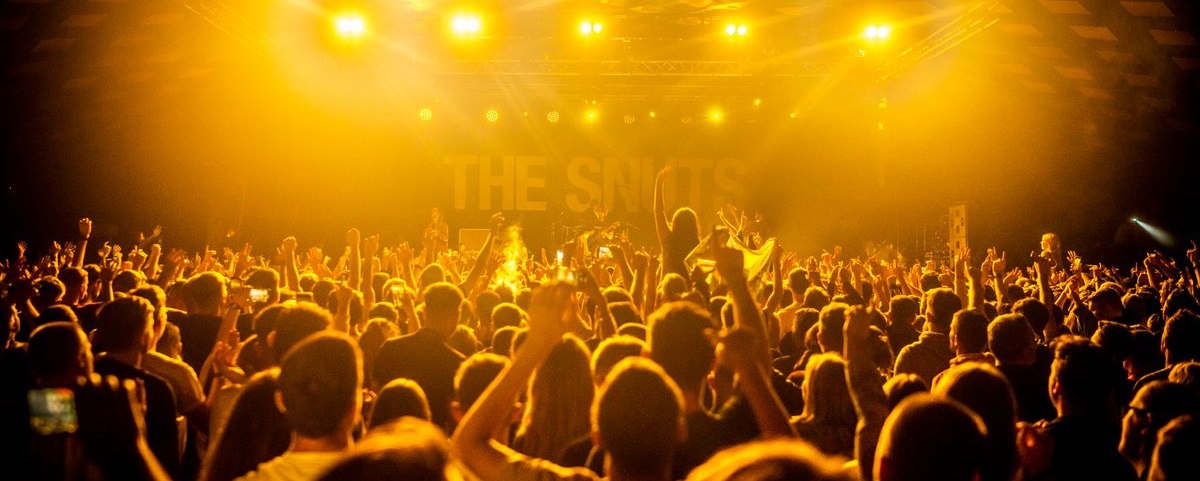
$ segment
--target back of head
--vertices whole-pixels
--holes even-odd
[[[454,379],[454,387],[457,400],[461,409],[465,413],[499,375],[510,363],[508,358],[496,354],[478,353],[469,357],[460,364]]]
[[[1131,330],[1125,325],[1113,322],[1105,321],[1101,321],[1097,329],[1092,335],[1091,340],[1108,352],[1112,357],[1118,361],[1123,361],[1131,356],[1133,349],[1133,335]]]
[[[146,352],[150,348],[153,308],[147,299],[136,297],[125,297],[110,302],[102,306],[97,314],[97,326],[96,337],[97,343],[102,351],[139,351]]]
[[[491,313],[491,317],[494,328],[498,330],[505,327],[519,327],[524,319],[525,315],[524,311],[514,303],[500,303],[494,307]]]
[[[184,285],[183,294],[185,303],[189,311],[215,308],[220,306],[225,289],[225,277],[215,272],[208,271],[193,275]]]
[[[617,286],[610,286],[603,289],[602,294],[605,301],[610,304],[610,308],[611,310],[611,304],[622,302],[631,303],[633,302],[632,295],[624,288]]]
[[[796,301],[799,302],[805,291],[808,287],[810,283],[808,278],[809,274],[805,268],[795,267],[787,273],[790,289],[797,298]]]
[[[935,289],[941,288],[942,284],[936,272],[926,272],[919,278],[919,286],[922,292],[928,292]]]
[[[418,277],[420,286],[425,287],[431,286],[434,284],[444,282],[446,281],[446,275],[442,266],[436,263],[432,263],[423,268]]]
[[[377,302],[369,309],[367,316],[369,318],[378,318],[385,319],[393,324],[398,324],[401,315],[395,305],[389,302]]]
[[[1149,383],[1144,386],[1135,394],[1134,398],[1130,403],[1130,409],[1139,411],[1146,418],[1146,438],[1143,442],[1142,447],[1144,451],[1135,455],[1148,457],[1152,454],[1158,431],[1170,421],[1180,416],[1200,416],[1200,393],[1190,387],[1183,385],[1160,380]]]
[[[1163,305],[1163,313],[1168,319],[1181,311],[1188,310],[1195,312],[1200,311],[1200,305],[1195,298],[1187,290],[1177,289],[1168,295]]]
[[[989,364],[981,363],[967,363],[950,367],[933,390],[933,394],[958,401],[980,417],[986,427],[989,460],[982,476],[983,481],[1007,481],[1012,480],[1018,466],[1018,453],[1016,447],[1016,400],[1008,381],[1001,372]]]
[[[275,399],[278,388],[279,369],[271,368],[260,372],[251,377],[236,399],[223,429],[213,435],[216,440],[200,478],[207,481],[230,481],[256,469],[258,465],[284,453],[291,441],[291,429],[285,416],[278,408]]]
[[[918,375],[911,373],[898,373],[892,377],[885,383],[883,387],[888,403],[890,409],[893,409],[909,396],[919,393],[925,393],[930,391],[928,384]]]
[[[671,223],[671,239],[679,243],[680,246],[695,246],[699,239],[699,222],[696,212],[690,208],[686,207],[681,207],[674,212]]]
[[[1200,360],[1200,316],[1189,310],[1181,310],[1167,320],[1163,333],[1162,345],[1168,363],[1175,363],[1187,360]]]
[[[843,330],[845,323],[845,312],[850,307],[846,304],[838,302],[834,302],[827,305],[821,309],[819,319],[818,340],[822,348],[823,352],[841,352],[843,348]]]
[[[689,390],[698,389],[712,367],[715,357],[714,337],[717,327],[708,316],[707,312],[688,302],[679,301],[665,304],[650,316],[648,340],[650,358],[660,365],[677,385]]]
[[[950,328],[950,338],[954,348],[960,353],[981,353],[987,348],[988,334],[988,318],[981,311],[972,309],[964,309],[955,313]]]
[[[997,317],[987,328],[987,337],[988,347],[1000,365],[1013,365],[1031,362],[1036,344],[1036,338],[1032,328],[1024,317],[1019,314],[1005,314]]]
[[[501,303],[499,295],[490,290],[485,290],[476,295],[474,305],[475,316],[481,321],[490,321],[495,307]]]
[[[73,310],[68,306],[60,304],[56,304],[40,310],[38,318],[34,321],[33,329],[35,329],[40,326],[55,322],[66,322],[78,324],[78,319]]]
[[[511,326],[507,326],[502,328],[497,329],[493,335],[492,340],[492,352],[505,357],[511,357],[513,350],[513,342],[516,335],[520,330],[520,328]]]
[[[593,354],[591,362],[591,370],[595,384],[601,384],[613,367],[624,358],[641,356],[646,348],[646,343],[636,338],[629,336],[614,336],[601,342]]]
[[[475,354],[479,349],[479,342],[474,330],[464,325],[459,325],[445,342],[452,348],[465,356],[469,356]]]
[[[896,296],[891,299],[889,306],[889,313],[893,322],[906,322],[911,324],[919,313],[920,309],[919,299],[913,296]]]
[[[328,329],[332,322],[332,317],[328,312],[310,303],[297,303],[284,308],[275,319],[275,328],[273,332],[273,339],[272,350],[276,360],[282,360],[291,348],[307,337]]]
[[[938,288],[930,291],[926,294],[926,321],[930,323],[935,330],[943,333],[947,331],[955,313],[962,309],[962,300],[949,288]]]
[[[427,421],[431,419],[430,407],[424,391],[416,382],[405,378],[397,378],[387,383],[380,391],[372,407],[367,422],[367,428],[371,429],[400,419],[404,417],[412,417]]]
[[[1184,385],[1200,391],[1200,362],[1192,361],[1177,363],[1170,371],[1168,379],[1170,382]]]
[[[829,425],[854,426],[857,420],[846,379],[846,364],[837,354],[818,354],[809,359],[803,383],[804,407],[803,418]]]
[[[971,481],[982,472],[986,455],[986,428],[976,415],[956,401],[938,398],[929,394],[916,394],[905,399],[887,418],[882,429],[874,463],[875,477],[881,481],[923,481],[928,480]]]
[[[600,446],[606,450],[612,461],[612,469],[626,475],[641,475],[662,476],[667,468],[677,445],[682,440],[683,412],[683,400],[679,389],[662,368],[646,358],[626,358],[614,367],[601,390],[592,409],[592,425],[599,432]]]
[[[804,291],[803,307],[819,310],[823,309],[830,301],[830,298],[827,292],[822,287],[812,286]]]
[[[852,478],[846,474],[838,460],[826,456],[811,445],[801,440],[773,440],[754,442],[723,450],[695,469],[688,476],[686,481],[848,481]]]
[[[590,353],[585,345],[577,337],[567,335],[554,347],[544,361],[537,367],[529,384],[526,409],[517,434],[523,437],[521,451],[532,456],[547,459],[557,459],[564,445],[589,432],[588,412],[595,396],[595,386],[591,377]]]
[[[375,428],[354,448],[350,454],[339,461],[317,479],[323,481],[360,480],[399,481],[447,481],[464,479],[452,462],[449,443],[439,429],[426,421],[414,418],[404,418]]]
[[[609,309],[615,324],[619,327],[628,324],[644,324],[644,321],[636,306],[630,302],[614,302],[609,304]]]
[[[361,355],[355,342],[346,335],[332,332],[323,332],[304,339],[287,353],[282,362],[279,378],[280,391],[285,414],[294,432],[301,436],[313,438],[325,438],[339,434],[343,430],[349,431],[360,403],[360,391],[362,386],[361,367]]]
[[[53,383],[64,384],[69,381],[73,381],[78,376],[88,376],[92,369],[92,357],[89,342],[80,327],[74,323],[60,321],[48,323],[35,329],[31,335],[27,347],[32,375],[42,384]]]
[[[112,280],[112,288],[114,292],[127,293],[141,286],[145,281],[145,275],[139,271],[130,269],[126,269],[117,273]]]
[[[631,337],[645,342],[647,338],[647,330],[645,324],[627,323],[618,328],[617,335],[620,336]]]
[[[1070,404],[1074,410],[1081,412],[1096,413],[1104,412],[1111,407],[1115,387],[1120,377],[1120,368],[1108,353],[1101,348],[1085,338],[1064,336],[1055,342],[1050,381],[1053,386],[1057,382],[1059,395],[1062,404]]]
[[[1153,454],[1148,476],[1148,481],[1179,481],[1200,479],[1200,457],[1196,456],[1200,449],[1200,418],[1193,416],[1182,416],[1168,422],[1159,432],[1156,445]]]
[[[1050,315],[1046,305],[1037,299],[1033,298],[1026,298],[1018,301],[1013,305],[1012,312],[1023,316],[1027,321],[1035,333],[1040,338],[1042,333],[1049,321]]]

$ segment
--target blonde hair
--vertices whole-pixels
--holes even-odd
[[[590,354],[584,343],[574,336],[566,336],[535,371],[528,389],[528,402],[513,444],[513,449],[530,456],[560,462],[563,448],[576,439],[589,433],[591,429],[589,415],[595,392],[590,366]]]

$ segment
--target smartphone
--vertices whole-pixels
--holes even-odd
[[[610,248],[606,246],[602,246],[598,248],[598,254],[597,254],[600,259],[612,259],[612,253]]]
[[[558,267],[556,274],[556,280],[568,283],[574,285],[576,281],[576,277],[575,272],[568,268],[564,267]]]
[[[556,264],[560,266],[562,265],[564,258],[564,253],[562,250],[558,250],[557,252],[556,250]]]
[[[267,302],[269,298],[270,291],[266,289],[261,289],[251,288],[249,291],[249,300],[256,303],[263,302]]]
[[[43,435],[62,433],[72,433],[76,431],[78,426],[74,394],[70,389],[60,388],[50,388],[46,389],[37,389],[29,391],[28,398],[31,427],[37,433]]]

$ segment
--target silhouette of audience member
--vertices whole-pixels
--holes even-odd
[[[449,448],[449,444],[442,431],[427,421],[409,417],[405,417],[376,427],[344,457],[317,479],[323,481],[362,480],[393,481],[460,481],[467,478],[458,469]]]
[[[644,358],[628,358],[616,366],[596,399],[592,412],[592,423],[598,444],[606,453],[609,479],[620,481],[635,479],[670,480],[671,458],[679,441],[686,435],[680,391],[660,367]],[[549,356],[564,334],[571,289],[564,284],[551,284],[536,291],[530,303],[530,331],[524,346],[517,353],[512,363],[466,415],[452,441],[464,464],[483,481],[515,481],[541,479],[596,480],[600,478],[590,471],[578,468],[568,469],[543,459],[525,457],[493,439],[506,422],[511,406],[538,365]]]
[[[154,309],[150,302],[140,297],[125,297],[107,303],[97,312],[96,348],[102,353],[95,359],[95,373],[134,381],[145,394],[145,425],[149,446],[160,464],[172,478],[180,475],[180,451],[175,397],[167,381],[142,369],[143,361],[154,346],[153,318]]]
[[[1180,416],[1200,416],[1200,394],[1191,387],[1166,381],[1154,381],[1142,387],[1130,402],[1123,421],[1123,427],[1119,450],[1132,463],[1139,474],[1144,478],[1149,470],[1159,431],[1170,421]]]
[[[685,481],[849,481],[854,478],[846,473],[836,458],[830,458],[805,442],[794,440],[769,440],[745,444],[722,451],[690,473]]]
[[[292,441],[287,451],[275,458],[259,465],[255,470],[237,479],[247,481],[287,480],[291,481],[312,480],[338,461],[352,445],[352,432],[359,419],[362,401],[361,354],[353,340],[344,334],[332,332],[322,332],[311,336],[296,344],[283,358],[279,376],[278,403],[292,430]]]
[[[463,295],[457,286],[444,282],[430,284],[424,291],[424,324],[421,329],[411,334],[386,341],[380,348],[375,360],[372,375],[374,385],[382,386],[396,378],[408,378],[420,385],[426,394],[430,407],[433,424],[440,426],[448,432],[452,431],[453,420],[450,414],[450,405],[454,395],[453,382],[455,373],[465,357],[446,343],[459,325],[461,314]]]
[[[291,431],[286,418],[276,405],[276,394],[279,389],[279,368],[272,368],[257,373],[250,378],[238,396],[223,430],[219,433],[213,433],[214,443],[200,476],[200,481],[231,481],[256,469],[258,465],[282,455],[287,449],[291,440]]]
[[[897,354],[894,373],[912,373],[919,376],[928,383],[932,383],[934,377],[949,367],[951,359],[956,355],[950,347],[948,334],[954,314],[962,308],[962,301],[951,288],[936,288],[925,295],[925,327],[917,342],[907,346]]]
[[[366,426],[368,430],[387,424],[405,417],[409,417],[429,421],[431,415],[428,402],[421,387],[411,380],[402,378],[398,378],[391,381],[380,391],[371,407]]]
[[[1162,332],[1161,349],[1166,362],[1166,367],[1143,376],[1138,380],[1134,387],[1135,392],[1153,381],[1167,380],[1171,370],[1178,363],[1190,361],[1200,361],[1200,316],[1189,310],[1182,310],[1169,317]]]
[[[1195,416],[1180,416],[1167,423],[1158,433],[1150,467],[1147,477],[1147,481],[1180,481],[1200,479],[1200,457],[1195,456],[1200,450],[1200,423]]]
[[[980,419],[966,407],[952,400],[938,398],[928,394],[915,394],[905,399],[888,417],[881,432],[874,462],[874,471],[879,481],[921,481],[925,480],[972,481],[979,478],[988,464],[986,429]]]

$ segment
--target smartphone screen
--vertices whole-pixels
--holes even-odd
[[[612,253],[610,248],[605,246],[601,246],[598,250],[598,257],[602,259],[607,259],[612,258]]]
[[[249,300],[252,302],[266,302],[269,298],[269,291],[266,289],[255,289],[253,288],[249,290]]]
[[[73,392],[69,389],[59,388],[31,390],[28,394],[29,409],[32,429],[39,434],[46,435],[60,433],[72,433],[76,431],[78,425]]]

